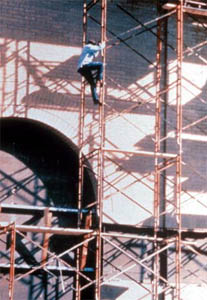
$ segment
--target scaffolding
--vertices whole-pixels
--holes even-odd
[[[133,151],[112,146],[107,148],[106,144],[108,140],[106,132],[107,116],[104,112],[104,107],[110,106],[105,101],[103,92],[101,92],[101,102],[106,104],[99,108],[99,130],[97,135],[99,139],[98,147],[87,153],[89,158],[96,150],[98,156],[97,160],[98,200],[97,206],[99,219],[98,235],[105,246],[109,245],[130,261],[131,265],[124,269],[115,264],[112,266],[115,270],[112,275],[106,274],[95,276],[99,287],[114,279],[125,275],[134,282],[145,290],[146,294],[141,296],[136,295],[136,299],[143,299],[149,297],[153,299],[167,299],[170,293],[174,299],[181,300],[181,287],[182,255],[185,247],[190,248],[192,243],[187,241],[188,237],[187,231],[182,227],[181,200],[182,188],[181,183],[183,158],[182,137],[183,124],[182,119],[182,85],[183,36],[184,13],[206,16],[206,3],[191,1],[177,1],[173,3],[158,4],[158,17],[143,25],[137,20],[139,25],[120,34],[115,34],[107,28],[106,23],[100,22],[91,15],[89,10],[100,1],[85,1],[85,8],[84,21],[88,18],[101,25],[101,41],[105,41],[107,31],[113,36],[112,40],[115,45],[122,43],[132,51],[136,53],[135,49],[126,42],[135,35],[134,30],[141,27],[143,31],[150,30],[147,25],[157,21],[157,33],[151,32],[157,39],[156,62],[156,84],[155,107],[155,123],[154,152],[146,151]],[[116,164],[116,154],[127,157],[134,156],[141,156],[154,158],[154,171],[149,175],[154,175],[154,183],[153,192],[154,196],[153,207],[153,223],[150,229],[139,224],[135,226],[126,226],[119,224],[103,211],[103,203],[106,198],[105,191],[108,186],[124,196],[127,201],[137,201],[127,196],[125,192],[114,184],[108,181],[104,170],[108,160]],[[176,149],[175,153],[168,153],[166,145],[169,134],[167,106],[167,94],[172,87],[176,89],[175,106],[176,122],[174,129]],[[170,16],[175,16],[177,27],[177,39],[175,48],[176,56],[176,65],[169,71],[167,56],[167,47],[172,47],[167,40],[167,23]],[[130,249],[124,246],[124,241],[131,238],[137,241],[145,239],[150,245],[150,255],[144,259],[139,259],[131,254]],[[166,220],[167,210],[166,189],[169,184],[173,186],[174,196],[171,202],[176,220],[174,228],[169,229]],[[151,275],[151,287],[145,285],[131,276],[128,272],[136,266],[142,268]],[[168,254],[173,246],[174,250],[174,263],[175,275],[174,282],[168,279]],[[149,104],[137,101],[127,103],[124,112],[130,112],[138,106]],[[100,275],[103,267],[100,258],[101,243],[99,239],[97,251],[98,273]],[[166,83],[167,74],[172,71],[177,75],[171,87]],[[169,178],[167,171],[173,167],[175,181],[169,183]],[[139,180],[145,185],[143,178],[137,178],[128,170],[124,170],[127,175],[135,177],[134,186]],[[200,237],[200,230],[189,231],[189,237],[193,234],[195,239]],[[121,5],[116,5],[127,15],[135,19],[132,14],[124,9]],[[87,28],[85,25],[83,44],[86,42]],[[103,221],[104,215],[110,219],[109,223]],[[106,10],[106,3],[102,0],[102,9]],[[100,299],[100,292],[96,291],[96,299]],[[107,61],[104,52],[102,61]],[[143,210],[141,203],[136,203]],[[107,13],[102,10],[102,16]],[[110,39],[106,41],[110,44]],[[147,62],[147,57],[143,57]],[[118,111],[117,115],[122,114]]]
[[[103,83],[100,87],[100,102],[103,104],[94,110],[93,119],[88,121],[85,92],[86,82],[82,78],[79,124],[79,174],[77,220],[77,228],[59,228],[53,227],[51,221],[53,214],[61,214],[63,208],[12,206],[1,205],[1,212],[8,213],[14,210],[19,213],[35,211],[44,217],[44,226],[21,225],[0,223],[1,234],[10,236],[10,263],[0,265],[4,273],[9,272],[9,300],[14,300],[15,282],[32,274],[44,271],[48,276],[59,273],[62,290],[69,283],[75,300],[84,299],[83,292],[91,287],[95,300],[102,299],[101,290],[104,285],[117,280],[129,280],[137,289],[136,299],[166,300],[171,299],[181,300],[182,280],[182,271],[185,267],[185,251],[197,256],[205,255],[205,241],[207,237],[206,230],[183,227],[182,212],[182,196],[192,199],[194,196],[185,191],[182,187],[183,147],[182,139],[184,131],[206,120],[206,116],[190,123],[183,124],[182,97],[183,82],[184,78],[182,72],[184,52],[191,53],[197,50],[189,47],[183,50],[184,38],[183,28],[185,13],[203,17],[207,15],[207,10],[205,2],[183,0],[177,1],[158,1],[157,8],[157,15],[153,20],[143,23],[137,19],[123,6],[117,4],[117,8],[134,21],[137,25],[118,34],[107,28],[107,0],[84,0],[83,15],[83,47],[88,39],[88,22],[93,22],[99,26],[99,36],[101,42],[106,42],[107,46],[102,52],[102,60],[105,67],[108,49],[121,44],[137,55],[153,68],[155,76],[155,93],[149,93],[149,97],[145,101],[140,94],[129,90],[129,98],[122,100],[118,111],[107,98],[106,81],[112,81],[104,67]],[[143,133],[143,127],[139,126],[136,119],[127,118],[133,111],[152,108],[154,115],[154,133],[151,139],[154,149],[149,150],[127,149],[115,144],[108,134],[108,124],[117,118],[123,119],[123,124],[129,126],[130,130],[134,130],[134,134]],[[137,211],[142,211],[144,219],[148,218],[150,222],[146,225],[140,217],[135,225],[122,223],[104,209],[104,205],[111,194],[130,206]],[[40,249],[39,266],[15,265],[15,253],[16,235],[26,240]],[[128,42],[132,37],[136,36],[138,28],[143,33],[150,32],[156,40],[155,63],[151,61]],[[97,198],[95,202],[83,207],[83,186],[86,166],[86,161],[91,162],[93,175],[97,178]],[[78,243],[60,254],[55,254],[49,250],[48,243],[51,234],[74,236],[79,237]],[[127,161],[134,158],[134,163],[140,162],[140,158],[146,159],[153,168],[149,171],[137,175],[135,171],[120,162],[121,159]],[[177,26],[176,31],[176,45],[172,45],[168,37],[167,29],[170,18],[174,18]],[[141,186],[147,191],[147,197],[151,196],[153,200],[151,206],[140,199],[139,190]],[[170,120],[169,105],[172,100],[168,98],[169,93],[174,93],[173,113],[176,119]],[[95,256],[95,265],[91,268],[85,269],[88,254]],[[75,253],[75,265],[69,264],[63,257],[71,252]],[[42,235],[42,244],[34,241],[30,236],[31,232]],[[64,274],[74,274],[74,282],[64,283]],[[168,48],[173,51],[175,58],[173,63],[168,62]],[[98,5],[99,20],[90,12]],[[171,225],[169,213],[175,217]],[[140,252],[135,248],[140,244]],[[122,183],[127,178],[127,185]],[[149,27],[153,24],[157,24],[153,28]],[[170,75],[173,79],[167,80]],[[137,192],[136,196],[131,190]],[[107,39],[107,34],[112,37]],[[173,151],[167,151],[171,147]],[[172,142],[168,140],[173,137]]]

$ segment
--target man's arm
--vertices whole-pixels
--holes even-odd
[[[106,43],[104,42],[100,43],[99,44],[100,50],[103,50],[105,47]]]
[[[94,51],[100,51],[104,49],[105,47],[105,42],[101,43],[98,44],[100,45],[90,45],[90,48]]]

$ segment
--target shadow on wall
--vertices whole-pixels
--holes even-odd
[[[101,289],[101,299],[104,300],[115,300],[125,292],[129,289],[128,288],[119,286],[107,285],[103,285]]]
[[[11,117],[12,118],[2,118],[0,123],[1,133],[1,149],[10,153],[22,161],[36,173],[42,180],[48,189],[48,192],[55,205],[62,206],[77,207],[77,195],[78,173],[78,148],[66,137],[55,129],[37,121],[27,119]],[[92,172],[91,172],[86,169],[84,188],[84,206],[95,200],[95,179]],[[54,185],[54,181],[58,181],[56,185]]]
[[[35,84],[38,88],[40,89],[32,93],[27,96],[23,97],[22,103],[31,106],[37,106],[42,105],[51,107],[52,106],[58,106],[62,108],[70,108],[77,107],[80,102],[80,87],[74,85],[73,81],[76,80],[81,82],[81,77],[77,72],[73,71],[72,73],[69,71],[74,63],[77,63],[78,57],[73,57],[65,62],[59,65],[51,71],[47,73],[40,75],[36,66],[28,62],[21,58],[21,61],[28,73],[32,78]],[[51,86],[55,85],[56,87],[54,91],[51,87],[46,85],[46,81],[52,82]],[[74,94],[68,91],[74,89]],[[60,92],[57,91],[60,90]]]
[[[78,199],[78,166],[79,162],[78,149],[69,139],[55,129],[36,121],[22,118],[1,118],[0,122],[1,138],[0,149],[8,153],[22,163],[19,167],[26,172],[27,177],[29,173],[34,187],[39,177],[42,183],[40,188],[45,190],[45,195],[40,198],[38,203],[42,206],[60,208],[70,208],[73,213],[61,213],[52,219],[53,225],[57,227],[72,228],[77,228],[78,218],[77,219]],[[9,199],[8,203],[13,203],[23,205],[35,205],[33,202],[37,195],[34,188],[30,190],[29,184],[25,187],[24,183],[20,180],[14,179],[18,172],[11,166],[10,174],[2,170],[0,172],[5,181],[15,186],[11,193],[6,193],[9,187],[5,186],[5,193],[6,197],[1,201],[2,206]],[[26,263],[36,267],[39,260],[38,254],[41,250],[37,247],[33,246],[33,251],[31,252],[21,236],[17,235],[16,250],[20,256],[16,259],[16,264]],[[85,168],[83,191],[83,209],[89,204],[95,202],[96,196],[96,181],[90,166],[86,160],[87,169]],[[51,235],[49,242],[49,250],[55,253],[59,254],[80,242],[83,237],[73,237],[69,236]],[[85,268],[92,270],[88,275],[92,280],[94,277],[95,262],[94,251],[94,243],[93,241],[88,244],[88,254]],[[18,217],[18,223],[28,225],[37,225],[43,215],[33,213],[27,219]],[[75,253],[70,255],[67,253],[61,258],[72,266],[76,265]],[[93,285],[83,290],[83,297],[92,297],[93,291]],[[96,213],[93,209],[93,226],[96,226]],[[82,228],[85,228],[85,219],[83,218]],[[9,248],[10,242],[8,237],[7,245]],[[14,189],[18,193],[19,197],[14,193]],[[39,239],[37,235],[36,241]],[[48,295],[47,299],[51,299]],[[58,297],[52,299],[60,299]]]
[[[207,155],[206,148],[207,142],[206,138],[207,134],[206,117],[207,93],[207,81],[202,89],[201,93],[199,95],[183,106],[183,128],[187,125],[189,129],[183,131],[183,139],[182,143],[183,153],[183,158],[182,175],[185,179],[182,185],[183,190],[189,191],[207,193],[206,177]],[[127,169],[131,168],[132,172],[136,170],[142,174],[147,171],[151,173],[154,169],[154,165],[151,158],[141,158],[131,157],[126,162],[122,161],[122,166]],[[147,135],[135,145],[136,147],[143,150],[154,151],[153,135]],[[176,153],[176,146],[175,139],[169,137],[166,141],[166,152],[171,153]],[[172,116],[168,116],[172,125],[166,122],[167,126],[171,128],[171,132],[176,130],[173,126],[176,119],[175,108],[168,108],[168,110],[172,110],[175,117],[173,121],[171,121]],[[167,171],[167,176],[175,176],[175,171],[171,167]],[[204,119],[193,126],[188,126],[195,122]]]
[[[196,228],[198,229],[202,229],[207,228],[207,219],[206,215],[182,214],[181,216],[182,224],[182,228],[185,229],[191,229],[191,230]],[[169,229],[172,228],[176,228],[178,227],[176,219],[176,216],[168,213],[167,212],[164,216],[160,216],[160,220],[162,220],[161,225],[164,217],[164,228],[168,227],[167,228]],[[143,227],[153,227],[154,225],[154,218],[152,217],[147,219],[142,223]]]
[[[53,105],[64,107],[74,107],[74,105],[80,98],[80,87],[81,77],[76,71],[78,57],[74,55],[73,57],[58,64],[57,57],[54,62],[49,60],[51,48],[44,48],[44,52],[43,57],[47,57],[46,61],[40,57],[41,50],[36,52],[37,58],[29,55],[28,59],[24,60],[19,54],[21,47],[21,41],[27,41],[27,48],[25,52],[30,53],[30,43],[46,43],[52,47],[63,45],[64,49],[57,48],[56,51],[62,52],[71,50],[64,50],[67,46],[80,48],[82,45],[82,23],[83,1],[75,1],[57,0],[50,2],[44,0],[40,2],[34,1],[22,1],[20,6],[15,4],[15,1],[10,0],[2,4],[2,11],[6,13],[6,17],[0,29],[0,36],[6,39],[14,39],[16,50],[12,53],[12,58],[22,63],[30,75],[35,84],[35,88],[40,89],[23,99],[23,103],[30,105],[34,104]],[[106,67],[110,77],[107,83],[107,87],[119,88],[121,82],[117,82],[117,74],[121,74],[122,82],[122,91],[139,78],[148,72],[148,66],[144,63],[140,69],[134,68],[134,61],[139,62],[140,57],[132,52],[126,51],[125,47],[119,47],[119,53],[117,61],[117,47],[112,47],[109,54]],[[90,20],[90,26],[89,30],[95,37],[100,34],[100,26]],[[99,19],[100,8],[99,5],[93,6],[93,15]],[[114,15],[114,21],[116,26],[119,18],[123,16],[123,12],[117,10],[117,14]],[[126,55],[130,62],[133,54],[132,63],[126,67],[124,64]],[[64,86],[69,85],[65,91],[70,97],[60,95],[59,90],[64,94]],[[51,89],[44,84],[47,80],[52,82]],[[18,18],[12,18],[15,6],[15,13]],[[78,87],[73,85],[74,80],[78,82]],[[109,96],[113,100],[119,100],[117,97]],[[117,9],[115,4],[109,3],[112,7]],[[70,88],[75,90],[74,94],[70,92]],[[147,51],[143,45],[141,51]],[[42,67],[44,72],[39,72]],[[131,17],[128,21],[130,25]],[[131,76],[129,78],[129,68]],[[32,67],[31,61],[34,63]],[[23,32],[22,28],[26,29]]]
[[[10,0],[6,2],[12,6],[7,11],[8,17],[0,30],[1,37],[11,38],[32,42],[43,42],[48,43],[54,46],[59,45],[80,47],[82,44],[82,1],[70,1],[62,0],[49,2],[45,0],[39,2],[31,0],[29,4],[26,0],[22,2],[22,7],[16,7],[16,11],[17,15],[22,16],[22,8],[24,4],[27,9],[26,16],[36,16],[39,18],[34,22],[32,18],[21,18],[13,20],[12,15],[12,8],[16,3]],[[54,66],[51,62],[46,62],[47,71],[43,74],[38,68],[45,66],[45,62],[37,59],[34,64],[18,56],[18,52],[14,52],[15,60],[19,59],[31,77],[37,90],[22,99],[22,103],[32,106],[45,105],[49,107],[59,107],[65,109],[70,109],[77,108],[80,100],[80,85],[81,77],[76,71],[78,57],[74,55],[70,58]],[[130,85],[134,84],[138,90],[142,90],[150,97],[150,85],[153,84],[153,79],[145,85],[145,77],[150,71],[149,64],[132,51],[121,43],[119,47],[113,47],[107,50],[107,74],[112,77],[107,79],[107,88],[116,88],[117,74],[122,85],[121,89],[126,90]],[[207,158],[205,152],[206,142],[200,141],[194,141],[186,138],[183,142],[185,164],[187,165],[191,162],[197,173],[202,174],[206,174],[205,167]],[[119,161],[122,167],[143,174],[147,171],[153,171],[154,163],[149,159],[142,159],[141,165],[136,157],[128,157]],[[183,176],[187,178],[183,184],[184,189],[191,191],[202,191],[206,192],[205,178],[197,176],[195,172],[191,172],[188,168],[183,168]],[[196,109],[202,118],[206,113],[206,83],[200,95],[199,95],[183,106],[185,112],[184,121],[188,122],[188,118],[187,114],[188,110],[192,110],[195,115]],[[133,40],[131,46],[135,46],[151,60],[155,59],[155,50],[152,46],[156,39],[150,32],[145,32],[144,37],[146,38],[143,43],[139,43],[139,39],[142,35]],[[153,151],[154,147],[153,136],[147,135],[133,146],[140,150]],[[112,106],[107,110],[107,115],[113,114],[113,109],[118,112],[124,110],[125,103],[113,95],[109,97],[109,101]],[[149,104],[145,109],[136,111],[137,115],[141,114],[154,116],[153,104]],[[116,9],[117,13],[114,19],[115,24],[110,19],[110,27],[113,29],[112,25],[117,25],[118,18],[125,16],[122,12]],[[172,153],[175,149],[169,137],[168,152]],[[97,25],[90,22],[90,29],[94,29],[94,34],[98,33]],[[186,56],[183,62],[192,62],[195,56]],[[201,135],[206,136],[206,126],[202,126]],[[175,58],[175,54],[170,48],[169,53],[169,58]],[[198,131],[203,123],[194,126]],[[143,86],[138,83],[138,79],[143,79]],[[94,108],[91,100],[86,103],[89,104],[92,109]],[[94,16],[98,11],[95,6],[93,10]],[[2,10],[8,7],[3,2]],[[21,29],[23,24],[26,29],[23,33]],[[74,81],[79,81],[78,86],[74,85]],[[117,8],[115,4],[111,3],[113,9]],[[11,29],[15,26],[16,35]],[[132,26],[130,22],[122,25]],[[123,63],[126,59],[128,62],[127,66]],[[52,81],[52,87],[46,84]],[[114,11],[109,10],[109,17]],[[200,156],[199,162],[197,158],[198,151]],[[199,98],[203,98],[204,102],[200,102]],[[140,67],[134,68],[135,63]],[[70,92],[70,88],[74,90],[74,93]],[[152,37],[153,42],[147,38]],[[107,36],[112,36],[108,31]],[[123,30],[120,26],[117,30]],[[169,176],[172,172],[169,168]],[[55,35],[50,35],[52,31]],[[29,45],[27,51],[30,52]],[[194,43],[199,42],[195,39]],[[46,14],[49,11],[51,15]]]

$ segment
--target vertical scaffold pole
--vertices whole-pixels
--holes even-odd
[[[160,115],[161,111],[160,92],[161,70],[160,63],[161,65],[161,59],[162,43],[160,38],[161,34],[161,23],[162,22],[158,21],[157,26],[157,50],[156,61],[157,65],[156,78],[156,94],[155,117],[155,154],[160,151]],[[160,208],[159,210],[160,200],[160,174],[158,166],[159,162],[157,156],[155,156],[155,161],[154,165],[155,169],[154,180],[154,213],[153,211],[154,217],[154,251],[157,252],[159,246],[157,242],[158,233],[159,227],[159,214]],[[153,280],[153,295],[152,299],[154,300],[158,299],[158,287],[159,283],[158,279],[159,275],[159,254],[156,254],[154,258],[154,264],[153,268],[155,274]]]
[[[43,241],[42,258],[42,263],[43,267],[44,265],[47,261],[48,255],[49,244],[50,234],[48,233],[44,233],[43,236]],[[51,211],[50,213],[48,207],[46,207],[44,211],[44,222],[45,227],[51,227],[52,215]],[[44,292],[45,294],[45,298],[47,297],[48,289],[47,280],[48,282],[48,274],[46,271],[43,275],[43,280],[45,288]]]
[[[10,259],[10,268],[9,285],[9,300],[13,300],[14,298],[14,284],[15,266],[15,256],[16,238],[16,233],[15,224],[13,224],[11,230],[11,242]]]
[[[83,157],[83,149],[84,133],[85,113],[85,81],[83,77],[82,76],[81,89],[81,101],[80,105],[79,126],[79,177],[78,198],[78,207],[79,211],[78,218],[78,227],[80,227],[81,219],[81,209],[82,203],[83,175],[83,164],[84,166]],[[87,5],[86,0],[84,0],[83,17],[83,36],[82,45],[84,46],[86,42],[87,28]]]
[[[157,69],[156,70],[156,89],[155,124],[155,154],[159,152],[166,152],[166,141],[161,143],[161,139],[166,136],[166,116],[167,98],[166,99],[167,76],[167,17],[166,18],[158,20],[157,25],[157,39],[156,62]],[[160,253],[155,255],[154,262],[154,270],[155,274],[153,282],[153,294],[152,298],[154,299],[165,300],[165,292],[159,294],[159,285],[160,281],[159,277],[165,278],[167,281],[167,250],[161,251],[160,247],[164,247],[158,243],[158,233],[161,227],[165,227],[165,215],[162,213],[165,212],[166,203],[165,194],[166,184],[165,175],[165,171],[160,172],[159,167],[159,158],[155,157],[154,193],[154,251]],[[157,9],[160,17],[162,10],[162,5],[158,0]],[[162,163],[165,163],[165,159],[162,159]]]
[[[80,104],[79,125],[79,142],[78,140],[79,146],[79,172],[78,193],[78,211],[77,228],[80,228],[81,224],[82,215],[81,213],[82,205],[83,193],[84,171],[84,159],[83,150],[84,134],[85,112],[85,81],[83,77],[82,76],[81,87],[81,100]],[[79,273],[80,269],[80,249],[78,248],[76,252],[76,266],[77,270],[76,275],[76,291],[75,295],[76,295],[75,299],[80,300],[81,298],[81,294],[80,277]],[[83,29],[82,46],[85,46],[86,42],[87,30],[87,0],[84,0],[83,11]]]
[[[176,131],[178,149],[177,151],[176,176],[176,211],[178,231],[176,243],[176,300],[181,300],[180,295],[181,265],[181,232],[182,228],[181,219],[181,182],[182,168],[181,170],[182,162],[182,69],[183,47],[183,0],[180,0],[177,6],[177,95],[176,100],[177,120]]]
[[[102,239],[101,235],[102,229],[103,204],[103,181],[104,173],[103,175],[104,165],[104,155],[103,151],[104,143],[105,130],[104,121],[104,112],[105,90],[105,69],[106,51],[105,47],[102,52],[102,60],[104,67],[103,78],[103,82],[102,87],[100,91],[100,100],[102,104],[99,108],[99,135],[100,143],[98,155],[98,204],[97,208],[98,212],[99,220],[96,245],[96,277],[95,300],[101,300],[101,285],[102,263]],[[107,7],[107,0],[102,0],[101,3],[101,41],[102,43],[106,41],[106,29]]]

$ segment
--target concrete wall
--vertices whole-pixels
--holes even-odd
[[[0,17],[0,49],[1,53],[0,68],[1,117],[15,116],[37,120],[56,129],[78,145],[81,78],[76,71],[77,61],[81,52],[83,0],[53,0],[49,1],[25,0],[1,0]],[[156,1],[137,1],[137,5],[132,5],[132,1],[115,1],[108,1],[107,29],[106,74],[105,120],[106,130],[105,147],[114,149],[154,151],[156,76],[156,23],[152,22],[149,26],[150,30],[144,31],[143,27],[130,31],[141,23],[149,22],[157,17],[156,10]],[[185,15],[184,30],[183,93],[182,95],[183,115],[183,147],[182,200],[183,226],[187,228],[207,228],[206,183],[207,174],[206,129],[207,78],[206,65],[206,32],[203,26],[206,20],[196,16]],[[132,154],[113,154],[105,155],[104,178],[104,222],[109,223],[151,226],[153,222],[154,178],[154,158],[136,156]],[[165,145],[167,153],[177,153],[177,146],[175,137],[176,117],[176,92],[174,84],[176,77],[176,25],[175,16],[171,16],[168,21],[168,45],[167,52],[168,66],[167,81],[170,90],[165,95],[167,103],[167,120],[163,118],[168,137]],[[83,152],[87,153],[99,145],[98,126],[98,109],[91,101],[90,90],[87,85],[86,91],[85,146]],[[167,170],[165,224],[169,227],[176,227],[175,208],[175,165]],[[100,26],[89,17],[88,22],[88,38],[100,39]],[[92,17],[100,21],[100,4],[96,4],[89,12]],[[119,42],[115,45],[117,34],[121,34],[121,38],[133,37],[126,40],[127,45]],[[97,156],[89,160],[96,174],[97,168]],[[130,299],[125,290],[121,291],[127,298],[115,296],[108,299]],[[133,18],[126,14],[123,9],[132,14]],[[4,160],[5,154],[2,154],[0,160]],[[196,269],[197,262],[192,263]]]

